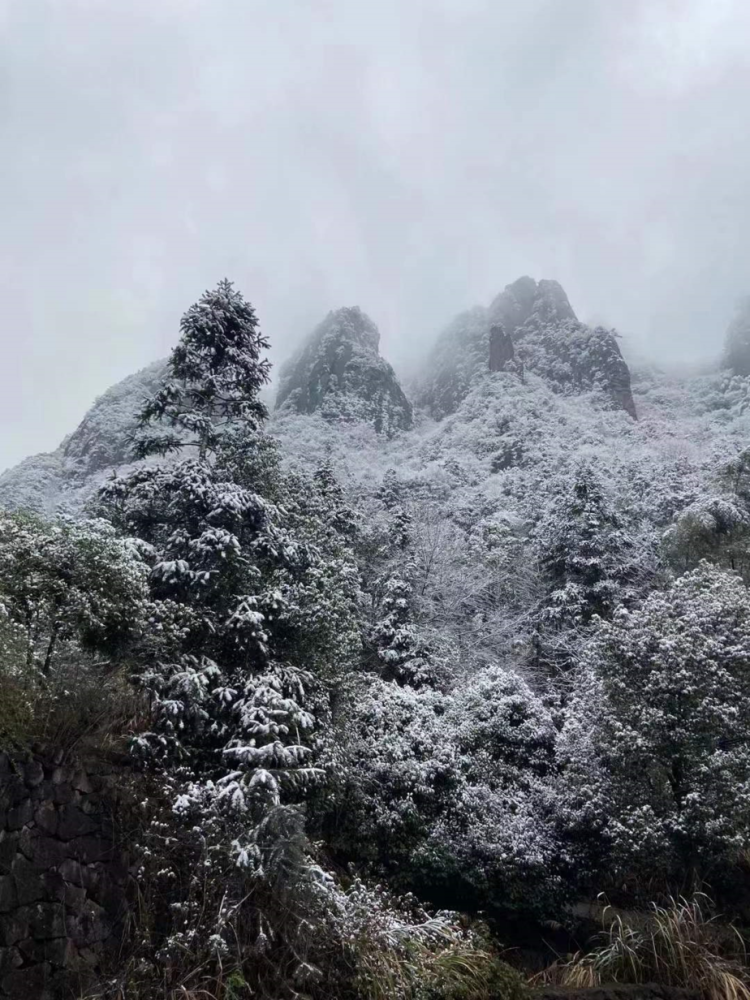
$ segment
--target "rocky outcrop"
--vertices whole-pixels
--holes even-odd
[[[357,307],[340,309],[330,313],[308,338],[299,352],[282,367],[276,405],[277,409],[290,409],[300,413],[320,412],[326,419],[343,421],[362,420],[371,423],[379,433],[389,435],[412,426],[412,409],[391,367],[379,354],[379,332],[377,326]]]
[[[543,279],[538,282],[528,276],[524,276],[507,286],[493,301],[488,309],[490,322],[501,324],[512,337],[518,337],[522,329],[536,329],[578,321],[576,316],[561,285],[557,281]]]
[[[145,400],[155,391],[164,373],[164,362],[157,362],[115,384],[96,400],[76,430],[66,438],[55,452],[33,456],[0,475],[0,505],[9,509],[24,508],[51,515],[62,505],[77,509],[98,482],[114,468],[129,461],[137,418]]]
[[[433,350],[417,393],[417,402],[438,419],[454,412],[479,378],[485,377],[487,371],[528,371],[539,375],[557,392],[570,394],[600,390],[613,407],[624,410],[635,418],[636,413],[630,385],[630,374],[614,333],[599,327],[593,329],[578,321],[562,287],[555,281],[523,277],[505,288],[486,309],[477,308],[461,315],[444,331]]]
[[[476,307],[457,316],[441,334],[429,356],[414,391],[415,402],[437,420],[455,412],[478,380],[484,377],[488,369],[490,325],[486,308]]]
[[[734,317],[727,330],[725,344],[723,362],[724,367],[731,369],[735,375],[746,376],[750,375],[750,296],[739,303]]]
[[[75,431],[66,438],[61,447],[62,455],[69,475],[86,476],[101,470],[110,469],[130,460],[133,438],[138,416],[144,404],[157,390],[165,373],[165,363],[159,361],[115,384],[97,399]]]
[[[506,370],[506,366],[514,359],[514,347],[511,335],[507,333],[501,324],[493,324],[490,329],[489,346],[489,371],[494,372]]]
[[[14,761],[6,754],[0,754],[0,998],[11,1000],[54,1000],[71,994],[99,975],[121,942],[128,905],[130,879],[126,858],[118,844],[109,799],[114,778],[47,760]]]
[[[632,418],[638,419],[632,394],[630,371],[621,353],[615,334],[601,327],[591,328],[577,322],[558,327],[546,327],[526,332],[524,338],[518,342],[516,354],[523,365],[546,380],[554,391],[564,394],[571,394],[599,390],[613,408],[625,410]]]

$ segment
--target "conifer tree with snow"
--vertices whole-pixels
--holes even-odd
[[[148,725],[134,736],[134,751],[164,779],[186,830],[201,830],[201,840],[248,872],[270,872],[267,852],[278,838],[292,847],[301,837],[302,819],[298,806],[324,775],[314,764],[312,741],[319,713],[325,714],[328,682],[355,653],[359,633],[353,621],[355,583],[345,562],[326,545],[325,531],[312,529],[309,498],[295,493],[298,488],[320,497],[320,492],[281,474],[271,444],[261,431],[265,409],[256,396],[269,375],[253,310],[226,281],[187,312],[170,365],[170,378],[143,410],[139,455],[196,447],[198,455],[168,464],[147,464],[107,483],[100,492],[97,508],[124,534],[139,539],[150,563],[150,595],[171,621],[163,641],[156,641],[135,667],[134,682],[148,695]],[[255,933],[265,936],[270,925],[255,914]]]
[[[151,545],[151,589],[154,598],[188,606],[193,622],[170,661],[149,665],[139,679],[151,696],[153,731],[139,736],[139,747],[169,759],[194,759],[197,796],[209,789],[218,808],[252,816],[254,803],[279,805],[284,789],[303,789],[317,778],[314,770],[304,765],[311,753],[304,737],[315,721],[304,704],[315,681],[311,672],[326,656],[332,632],[346,611],[324,615],[304,603],[326,601],[326,595],[305,585],[320,572],[320,553],[290,532],[284,510],[255,491],[274,477],[274,463],[264,460],[262,476],[247,455],[272,450],[267,439],[258,438],[265,409],[256,395],[268,377],[268,362],[259,355],[266,342],[259,332],[252,307],[225,281],[186,312],[181,324],[182,335],[170,361],[170,377],[143,410],[142,425],[164,424],[194,433],[195,439],[169,438],[169,448],[198,447],[198,456],[174,464],[141,466],[125,478],[114,478],[101,490],[100,507],[121,530]],[[158,433],[139,442],[139,454],[164,451],[167,440]]]
[[[261,355],[270,345],[261,333],[254,309],[228,280],[222,280],[214,290],[206,292],[183,316],[180,325],[181,336],[168,361],[166,377],[158,391],[143,407],[139,421],[142,432],[136,442],[135,451],[137,458],[177,451],[188,445],[196,447],[202,459],[216,449],[228,427],[240,420],[246,430],[257,430],[268,415],[266,407],[258,397],[260,389],[270,381],[270,362]],[[156,420],[164,430],[154,431],[153,426]]]
[[[595,614],[606,618],[626,596],[632,556],[633,543],[624,528],[599,478],[590,465],[582,464],[553,499],[541,523],[537,534],[542,572],[549,587],[549,595],[543,617],[549,622],[587,624]]]
[[[371,664],[385,680],[415,686],[436,685],[444,671],[441,659],[426,633],[420,618],[414,583],[417,567],[412,548],[412,517],[406,501],[404,484],[400,482],[394,470],[388,469],[374,495],[375,507],[363,553],[363,573],[365,588],[369,598],[371,620],[367,633],[367,646],[372,655]]]

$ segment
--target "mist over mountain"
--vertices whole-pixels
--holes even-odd
[[[0,0],[0,302],[0,801],[0,1000],[750,1000],[750,140],[748,132],[750,5],[742,0],[319,0],[126,0]]]
[[[374,322],[356,306],[331,312],[305,339],[296,353],[280,366],[274,404],[280,420],[288,413],[319,414],[334,425],[349,423],[369,425],[387,438],[412,428],[416,411],[437,419],[455,412],[474,387],[486,381],[492,369],[491,335],[506,337],[512,356],[509,368],[522,381],[525,373],[539,376],[548,389],[570,396],[599,391],[610,404],[636,417],[629,374],[613,332],[580,324],[559,282],[521,277],[497,295],[488,308],[478,307],[453,319],[418,366],[419,374],[407,395],[390,364],[379,354],[380,334]],[[51,512],[61,503],[77,504],[112,471],[130,462],[138,412],[163,375],[163,363],[156,362],[107,390],[55,452],[30,458],[0,476],[0,503]]]
[[[287,428],[292,414],[321,416],[331,426],[320,433],[339,450],[343,424],[372,428],[385,456],[402,447],[409,451],[404,435],[417,420],[423,435],[425,417],[440,420],[460,410],[472,391],[493,380],[492,370],[514,376],[509,383],[495,378],[497,384],[538,386],[538,392],[559,394],[576,401],[583,413],[610,407],[637,418],[636,400],[653,377],[668,385],[689,406],[691,378],[687,375],[646,375],[652,366],[640,364],[633,397],[630,371],[622,356],[616,332],[580,324],[562,286],[554,280],[521,277],[497,294],[488,307],[478,306],[452,319],[413,367],[414,375],[403,387],[389,362],[380,354],[380,336],[376,324],[356,306],[331,312],[302,342],[296,353],[283,363],[276,379],[275,397],[267,397],[275,412],[270,427]],[[61,505],[75,510],[113,470],[130,465],[137,414],[163,375],[163,362],[156,362],[112,387],[95,402],[79,426],[51,454],[32,456],[0,475],[0,503],[52,513]],[[740,310],[727,331],[725,353],[716,357],[716,374],[708,378],[719,384],[721,365],[741,376],[746,375],[743,340],[746,314]],[[503,362],[492,362],[493,338],[508,355]],[[706,378],[696,374],[694,385],[705,384]],[[357,465],[354,456],[347,456],[347,466]],[[395,435],[395,444],[386,444]]]
[[[541,375],[560,392],[581,392],[598,387],[607,394],[615,406],[619,406],[635,417],[635,409],[630,390],[630,376],[613,333],[600,328],[592,329],[580,324],[559,282],[543,280],[538,283],[524,276],[505,288],[492,302],[488,309],[476,308],[456,318],[441,335],[424,367],[417,399],[437,418],[454,411],[476,379],[486,371],[492,352],[493,333],[496,344],[505,337],[505,350],[517,371],[527,370]]]

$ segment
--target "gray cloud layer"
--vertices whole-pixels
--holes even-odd
[[[106,386],[169,350],[181,312],[207,287],[226,274],[253,300],[278,358],[330,308],[359,303],[379,324],[388,357],[408,362],[457,310],[484,301],[521,273],[561,280],[581,318],[613,323],[626,335],[625,348],[686,361],[714,353],[736,299],[750,290],[746,236],[750,219],[750,58],[750,6],[743,0],[116,0],[0,0],[0,274],[4,360],[0,377],[0,468],[34,451],[53,448]]]

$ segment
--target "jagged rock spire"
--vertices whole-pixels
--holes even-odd
[[[412,423],[412,410],[392,368],[379,354],[380,333],[372,320],[356,306],[331,312],[307,339],[298,353],[282,367],[276,407],[296,410],[301,413],[319,412],[329,420],[365,420],[372,423],[378,431],[389,435],[400,429],[408,429]]]
[[[522,328],[529,324],[539,327],[578,321],[562,286],[557,281],[544,279],[538,282],[525,275],[509,285],[494,299],[489,308],[489,318],[491,323],[500,323],[511,336],[515,337]]]
[[[562,287],[557,281],[543,279],[538,282],[526,275],[506,287],[486,309],[476,308],[458,317],[441,335],[428,361],[418,394],[418,402],[438,419],[455,411],[476,382],[490,372],[525,370],[541,376],[557,392],[584,392],[600,388],[609,398],[613,406],[623,409],[635,419],[636,413],[630,386],[630,374],[613,332],[599,327],[593,329],[579,322]]]

